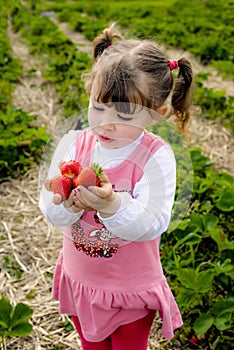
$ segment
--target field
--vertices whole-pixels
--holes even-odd
[[[55,263],[62,245],[62,235],[60,230],[48,224],[38,207],[42,170],[41,158],[51,136],[60,137],[62,125],[66,125],[72,115],[78,115],[80,126],[86,125],[84,112],[89,104],[82,77],[91,67],[92,39],[113,21],[117,21],[121,31],[125,36],[156,40],[172,60],[184,55],[188,56],[193,64],[197,84],[194,113],[191,128],[192,137],[191,144],[185,148],[179,141],[172,124],[162,124],[152,131],[161,135],[171,143],[178,161],[178,186],[170,229],[162,235],[161,250],[162,264],[170,286],[180,307],[185,325],[176,332],[173,340],[167,341],[161,337],[161,319],[156,317],[148,345],[149,350],[164,349],[169,350],[176,349],[231,350],[233,342],[233,317],[234,303],[233,292],[234,172],[233,156],[234,148],[234,113],[233,18],[234,2],[230,0],[192,1],[173,0],[161,1],[85,1],[0,1],[1,14],[0,29],[0,171],[1,214],[0,229],[0,349],[49,349],[53,350],[80,349],[80,343],[69,316],[58,315],[58,303],[51,298],[51,288]]]

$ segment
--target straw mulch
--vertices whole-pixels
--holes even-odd
[[[8,297],[13,305],[21,301],[32,307],[34,311],[31,321],[33,325],[33,332],[26,337],[7,339],[7,349],[25,349],[30,350],[53,349],[57,346],[61,349],[80,349],[80,341],[74,329],[68,329],[70,320],[69,316],[58,314],[58,302],[51,299],[51,290],[54,267],[60,250],[62,246],[62,233],[45,220],[38,208],[39,187],[38,182],[39,167],[35,166],[22,177],[2,183],[0,187],[1,200],[0,233],[1,244],[0,249],[0,292]],[[9,35],[15,55],[24,59],[24,79],[17,85],[14,100],[15,107],[22,108],[38,115],[38,122],[47,126],[49,131],[53,132],[57,122],[62,118],[57,102],[57,98],[52,86],[44,82],[41,72],[42,68],[39,62],[29,54],[28,50],[17,35],[9,31]],[[161,321],[156,318],[151,334],[149,345],[150,350],[160,349],[173,350],[182,349],[178,341],[166,342],[161,336]],[[207,141],[207,146],[214,135],[212,124],[209,127],[210,136],[203,140],[208,133],[206,121],[202,127],[202,123],[196,126],[197,133],[197,140]],[[222,137],[226,140],[226,145],[234,141],[229,136],[219,136],[218,127],[215,138],[218,143],[210,146],[214,154],[222,148]],[[224,151],[230,154],[230,158],[223,155],[216,164],[220,168],[230,170],[231,150],[227,147]],[[32,76],[28,74],[27,69],[35,68],[36,74]],[[223,130],[221,134],[225,135],[228,133]],[[188,350],[189,346],[183,348]]]
[[[56,259],[62,243],[62,235],[52,226],[47,223],[38,209],[38,168],[36,167],[29,171],[26,175],[19,179],[9,181],[0,185],[1,197],[1,220],[0,224],[1,234],[1,243],[0,254],[1,258],[0,287],[1,292],[7,296],[13,305],[19,302],[24,302],[34,309],[34,313],[31,320],[33,327],[33,332],[27,337],[21,339],[13,338],[7,342],[7,349],[54,349],[54,345],[59,344],[60,346],[64,345],[64,349],[77,349],[78,340],[74,331],[66,333],[63,326],[68,319],[66,316],[59,316],[57,311],[58,307],[57,302],[51,299],[51,289],[53,272]]]

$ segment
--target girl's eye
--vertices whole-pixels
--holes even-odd
[[[124,121],[129,121],[133,119],[132,117],[125,117],[119,114],[117,114],[118,118]]]
[[[104,108],[98,107],[97,106],[93,104],[93,108],[96,110],[100,111],[104,111]]]

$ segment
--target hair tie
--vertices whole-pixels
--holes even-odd
[[[168,60],[168,65],[170,69],[170,70],[177,69],[179,65],[178,66],[178,61],[176,60]]]

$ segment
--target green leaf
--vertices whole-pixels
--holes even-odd
[[[213,264],[214,268],[215,268],[216,274],[217,275],[221,274],[221,273],[229,275],[229,273],[234,273],[234,269],[233,265],[231,261],[231,259],[227,259],[222,263],[219,261]]]
[[[9,333],[10,336],[25,336],[32,332],[32,325],[30,323],[26,322],[22,322],[13,327]]]
[[[219,220],[219,218],[215,215],[211,214],[207,214],[203,216],[202,219],[205,230],[208,231],[213,228],[218,224]]]
[[[0,324],[5,328],[7,328],[10,324],[11,317],[11,313],[13,308],[8,300],[5,296],[3,296],[0,301]]]
[[[232,250],[234,250],[234,243],[228,240],[228,239],[225,233],[218,228],[213,228],[209,233],[211,238],[216,242],[218,246],[220,251],[227,250],[227,249]]]
[[[196,213],[192,213],[191,215],[190,213],[190,217],[191,223],[197,226],[199,230],[199,232],[203,232],[203,222],[202,217],[201,215]]]
[[[215,204],[217,208],[221,210],[226,212],[230,212],[230,211],[234,210],[234,192],[227,188],[226,187]]]
[[[234,312],[234,300],[224,300],[220,301],[217,301],[212,308],[211,311],[214,315],[219,317],[220,316],[225,316],[223,315],[228,314]]]
[[[201,236],[200,236],[195,233],[190,233],[188,234],[183,238],[176,243],[173,249],[176,250],[180,245],[185,244],[199,244],[201,240]]]
[[[5,322],[0,320],[0,330],[4,328],[5,329],[9,328],[8,327],[8,324]],[[0,308],[0,310],[1,310],[1,309]]]
[[[212,325],[214,321],[214,319],[211,315],[202,313],[199,317],[194,323],[193,328],[197,336],[204,334],[205,334]]]
[[[196,296],[196,293],[190,289],[182,288],[181,287],[178,296],[177,295],[176,300],[181,308],[181,306],[188,306],[189,306],[189,308],[192,303],[192,302]]]
[[[210,269],[209,270],[200,272],[198,273],[196,283],[196,289],[201,293],[207,292],[211,287],[213,279],[215,275],[215,271]]]
[[[33,313],[33,311],[30,307],[25,304],[21,303],[18,303],[14,309],[11,321],[12,328],[13,327],[19,323],[26,321],[30,318]]]
[[[180,281],[183,285],[189,289],[195,290],[196,284],[197,274],[195,270],[190,268],[182,268],[177,271],[177,276]]]
[[[213,279],[215,275],[215,271],[214,269],[210,269],[206,271],[199,272],[193,269],[189,268],[182,268],[178,270],[177,275],[178,278],[183,285],[187,288],[197,292],[198,293],[203,293],[208,291],[211,287]]]
[[[230,313],[219,317],[214,320],[214,324],[218,330],[219,329],[221,331],[228,330],[226,329],[231,329],[232,323],[232,313]]]
[[[207,191],[212,185],[213,184],[212,179],[203,179],[200,183],[200,184],[196,191],[197,193],[201,194]]]

